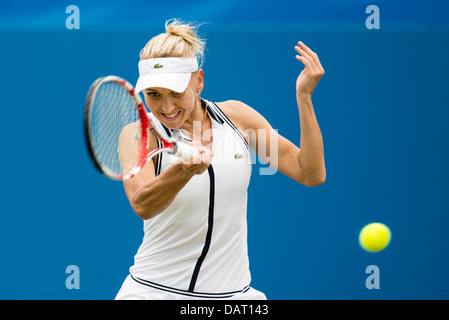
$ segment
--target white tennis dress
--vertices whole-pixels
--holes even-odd
[[[212,149],[213,157],[211,164],[203,174],[194,176],[178,194],[168,208],[154,218],[144,221],[144,239],[136,254],[134,264],[130,269],[130,274],[126,279],[115,299],[266,299],[264,294],[250,287],[251,278],[249,268],[247,245],[247,193],[251,172],[251,154],[249,146],[243,136],[219,108],[216,104],[203,100],[212,121],[213,143]],[[157,158],[156,176],[167,169],[177,158],[172,155],[164,153]],[[153,117],[154,122],[176,140],[188,140],[181,131],[168,129]]]

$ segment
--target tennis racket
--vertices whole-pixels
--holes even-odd
[[[137,175],[145,164],[151,159],[162,152],[168,152],[186,160],[198,155],[198,151],[190,145],[170,139],[165,133],[158,129],[148,115],[143,102],[139,95],[135,93],[134,87],[124,79],[114,76],[108,76],[97,79],[90,87],[86,101],[84,115],[84,132],[89,154],[96,168],[107,177],[114,180],[127,180]],[[155,135],[158,141],[158,148],[150,150],[150,132]]]

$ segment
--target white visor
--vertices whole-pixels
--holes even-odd
[[[145,89],[155,87],[164,88],[181,93],[187,89],[192,73],[198,71],[198,64],[196,58],[156,58],[152,59],[140,60],[138,65],[139,69],[139,75],[140,75],[135,88],[135,92],[137,93]]]

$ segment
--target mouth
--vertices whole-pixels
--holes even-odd
[[[180,115],[181,111],[180,111],[173,113],[169,114],[161,113],[162,116],[168,121],[173,121]]]

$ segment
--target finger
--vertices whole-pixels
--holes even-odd
[[[199,152],[192,157],[189,161],[190,164],[201,164],[202,158],[202,153],[201,151]]]
[[[301,41],[299,41],[298,44],[299,47],[304,51],[312,58],[315,63],[317,67],[322,69],[321,63],[317,54],[313,51],[306,45]]]
[[[303,49],[299,46],[295,46],[295,50],[302,56],[312,61],[313,61],[312,57]]]
[[[204,163],[208,165],[211,163],[213,155],[212,154],[210,150],[209,149],[205,149],[207,150],[203,153],[202,154],[202,163]]]
[[[308,72],[313,72],[314,70],[312,64],[309,60],[302,56],[296,55],[296,59],[300,61],[304,64],[305,68],[305,70],[310,71]]]
[[[199,150],[202,145],[200,141],[194,140],[191,142],[190,141],[190,145],[194,147]]]
[[[298,46],[309,54],[309,55],[313,55],[314,53],[310,48],[301,41],[299,41],[298,44]]]
[[[318,69],[313,58],[303,50],[300,47],[296,46],[295,48],[296,50],[300,55],[303,59],[298,59],[298,56],[296,56],[298,60],[302,61],[306,66],[310,66],[309,67],[308,69],[311,71],[319,71],[316,69]],[[306,60],[309,63],[307,64],[306,65]]]
[[[184,163],[188,164],[200,164],[201,162],[201,154],[204,150],[202,145],[201,142],[194,140],[190,142],[189,145],[196,149],[198,152],[191,158]]]

